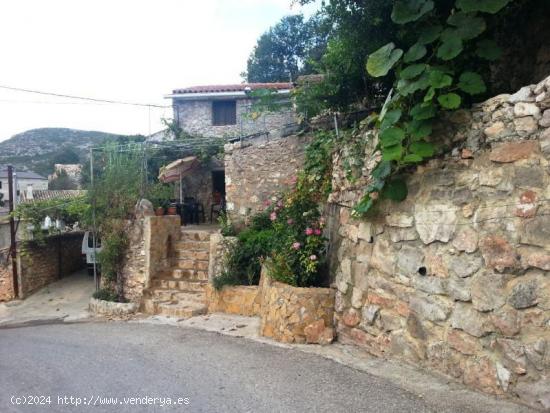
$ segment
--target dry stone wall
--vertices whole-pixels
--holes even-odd
[[[332,266],[335,270],[334,286],[338,289],[335,301],[335,319],[339,341],[358,345],[373,354],[402,359],[449,375],[469,386],[491,394],[506,394],[537,408],[550,409],[550,82],[550,77],[538,84],[523,88],[515,94],[496,96],[468,111],[459,111],[444,120],[436,132],[438,138],[455,148],[448,157],[431,161],[408,177],[409,197],[402,203],[381,202],[377,212],[365,220],[354,220],[350,208],[359,198],[378,155],[370,145],[366,152],[364,174],[357,184],[346,180],[341,154],[335,156],[334,191],[330,198],[333,225],[338,227],[338,236],[331,242]]]
[[[235,222],[245,221],[247,217],[261,210],[266,200],[285,189],[294,182],[297,172],[303,167],[305,145],[309,142],[307,138],[296,136],[269,140],[255,140],[225,145],[225,168],[227,211],[231,219]]]
[[[9,255],[9,248],[5,248],[0,250],[0,302],[5,301],[9,301],[14,298],[13,289],[13,279],[11,262],[11,258]]]
[[[149,287],[150,280],[170,268],[170,258],[174,247],[174,243],[180,239],[180,231],[181,225],[179,216],[146,216],[128,223],[127,231],[129,239],[129,245],[126,253],[122,271],[124,297],[131,302],[139,303],[143,295],[143,291]]]

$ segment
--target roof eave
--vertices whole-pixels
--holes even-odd
[[[250,96],[250,92],[240,91],[233,91],[231,92],[212,92],[190,93],[173,93],[165,96],[163,98],[183,101],[198,100],[225,99],[240,99],[253,98],[253,96]],[[276,90],[277,94],[284,95],[290,94],[291,90],[289,89],[283,89],[281,90]]]

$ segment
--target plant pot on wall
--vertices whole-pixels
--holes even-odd
[[[177,215],[177,210],[176,206],[171,206],[169,207],[168,207],[167,211],[167,215]]]
[[[164,209],[163,207],[159,207],[155,209],[155,215],[158,216],[163,216],[164,214]]]

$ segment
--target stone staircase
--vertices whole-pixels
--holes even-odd
[[[146,313],[181,318],[187,318],[206,313],[207,307],[205,303],[205,287],[208,282],[209,250],[211,230],[188,229],[182,226],[179,240],[175,242],[170,253],[171,266],[169,270],[164,271],[151,281],[150,287],[145,291],[142,303],[142,311]]]

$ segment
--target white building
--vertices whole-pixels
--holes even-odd
[[[14,179],[15,181],[15,186],[17,193],[17,198],[18,200],[20,195],[23,191],[44,190],[48,190],[48,179],[32,171],[22,171],[15,169]],[[3,199],[5,202],[9,201],[10,197],[8,186],[8,171],[6,166],[0,166],[0,191],[3,195]]]

